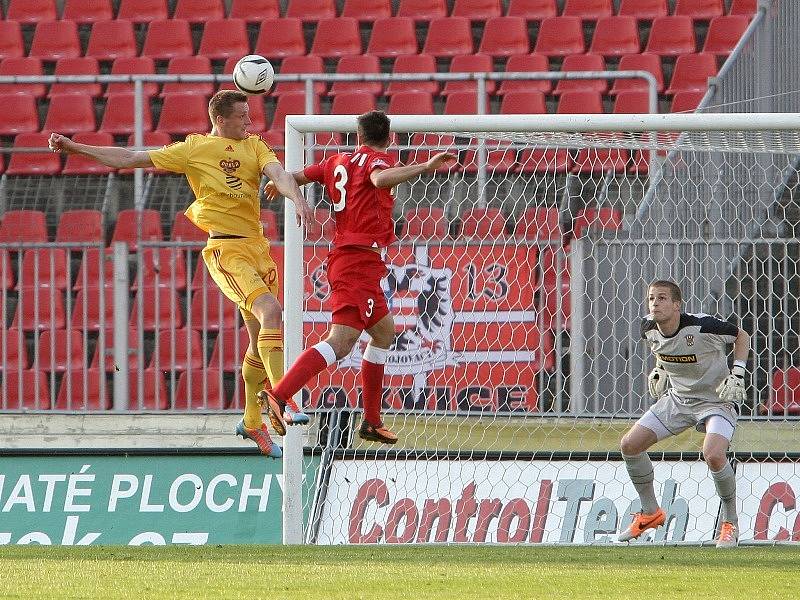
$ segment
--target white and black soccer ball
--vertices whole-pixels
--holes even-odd
[[[233,71],[233,82],[237,89],[247,94],[254,95],[264,94],[270,91],[273,85],[275,72],[271,64],[266,58],[259,55],[248,55],[241,58],[236,64]]]

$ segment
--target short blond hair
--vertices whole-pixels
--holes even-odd
[[[216,117],[221,116],[226,118],[230,116],[236,103],[247,102],[247,95],[241,92],[234,90],[220,90],[212,96],[209,102],[208,110],[212,123],[216,123]]]
[[[673,301],[682,302],[682,295],[680,287],[674,282],[669,280],[656,280],[651,283],[648,287],[648,295],[651,288],[667,288],[670,292],[671,298]]]

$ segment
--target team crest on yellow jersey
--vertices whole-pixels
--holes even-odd
[[[226,173],[226,184],[233,189],[241,189],[242,185],[241,179],[236,174],[237,171],[241,164],[239,160],[232,160],[224,159],[219,162],[220,168]]]

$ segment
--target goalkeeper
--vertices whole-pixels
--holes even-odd
[[[720,548],[737,546],[738,540],[735,475],[726,455],[737,424],[738,406],[746,399],[744,374],[750,347],[750,337],[746,332],[732,324],[707,315],[681,313],[681,289],[672,281],[655,281],[648,288],[649,315],[643,319],[641,333],[656,357],[656,366],[648,377],[649,394],[656,402],[621,439],[621,450],[628,472],[641,501],[641,512],[635,514],[632,524],[618,537],[621,542],[639,537],[647,529],[659,527],[665,523],[665,512],[659,505],[655,495],[653,466],[646,451],[656,442],[680,433],[693,426],[704,434],[703,453],[722,503],[722,523],[716,546]],[[731,342],[734,346],[734,366],[730,372],[727,365],[727,345]]]

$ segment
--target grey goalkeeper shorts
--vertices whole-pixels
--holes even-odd
[[[730,403],[714,402],[704,399],[682,397],[672,390],[668,390],[639,420],[639,424],[652,430],[658,435],[659,440],[670,435],[676,435],[691,427],[695,427],[697,431],[705,433],[707,421],[712,417],[721,417],[730,427],[730,436],[737,425],[738,411],[735,405]]]

